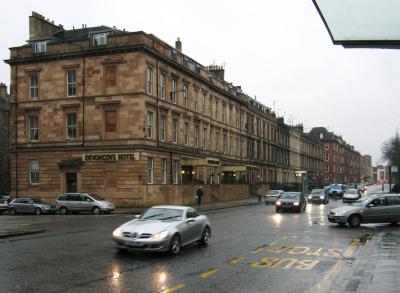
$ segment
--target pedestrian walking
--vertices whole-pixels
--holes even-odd
[[[200,206],[202,198],[204,195],[203,187],[201,186],[197,189],[196,193],[197,201],[197,205]]]

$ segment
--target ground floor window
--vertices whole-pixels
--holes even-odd
[[[29,178],[30,184],[39,184],[39,160],[30,160],[29,163]]]
[[[148,176],[148,182],[146,183],[150,184],[153,184],[154,182],[154,158],[150,157],[148,159],[148,166],[147,170]]]

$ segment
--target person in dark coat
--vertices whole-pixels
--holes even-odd
[[[201,186],[197,189],[196,193],[197,199],[197,204],[200,206],[203,195],[204,197],[204,192],[202,186]]]

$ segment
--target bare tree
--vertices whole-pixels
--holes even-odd
[[[390,166],[397,166],[400,170],[400,139],[398,131],[395,136],[384,142],[382,148],[382,158],[389,163]],[[399,184],[400,182],[400,172],[397,172],[392,174],[392,178],[396,180],[393,182]]]

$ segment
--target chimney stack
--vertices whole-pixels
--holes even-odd
[[[7,99],[7,85],[3,83],[0,83],[0,97],[4,97],[2,98]]]
[[[224,67],[222,66],[215,65],[211,65],[206,68],[216,76],[217,79],[224,80]]]
[[[176,42],[175,43],[175,48],[177,51],[182,53],[182,44],[179,37],[178,37]]]
[[[55,25],[54,22],[47,19],[42,15],[32,11],[32,15],[30,16],[29,17],[29,39],[33,39],[37,38],[46,37],[51,35],[59,31],[64,30],[62,25]]]

